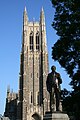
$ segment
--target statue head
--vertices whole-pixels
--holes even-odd
[[[52,72],[55,72],[56,71],[56,67],[53,65],[51,68]]]

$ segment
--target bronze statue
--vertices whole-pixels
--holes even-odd
[[[47,85],[47,89],[50,94],[50,111],[52,112],[56,111],[60,111],[59,105],[60,103],[60,92],[61,90],[60,85],[62,82],[62,80],[60,74],[56,72],[56,67],[54,66],[51,67],[52,72],[48,74],[46,83]]]

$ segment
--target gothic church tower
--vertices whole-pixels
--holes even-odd
[[[47,98],[46,81],[47,76],[48,72],[48,54],[47,50],[46,35],[45,19],[43,7],[40,14],[40,21],[38,22],[30,22],[28,21],[28,17],[27,12],[25,7],[23,18],[23,37],[22,48],[21,57],[20,72],[20,76],[19,97],[19,101],[20,101],[22,106],[22,110],[21,112],[22,116],[20,117],[24,118],[21,120],[27,120],[27,117],[29,120],[27,113],[28,112],[32,109],[33,109],[32,111],[33,113],[35,108],[36,109],[35,111],[36,113],[40,111],[38,110],[41,110],[40,114],[43,114],[48,108],[47,103],[48,102]],[[41,113],[42,111],[43,113]]]
[[[48,109],[48,104],[49,102],[48,95],[46,87],[46,80],[48,73],[48,54],[47,50],[46,35],[45,17],[43,7],[40,14],[40,21],[38,22],[32,21],[34,22],[29,22],[27,13],[26,8],[25,8],[23,16],[23,35],[22,46],[20,62],[20,69],[19,86],[19,90],[17,104],[17,120],[41,120],[43,115]]]

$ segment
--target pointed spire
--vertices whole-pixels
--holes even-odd
[[[10,85],[8,85],[7,89],[7,93],[10,93]]]
[[[28,21],[28,17],[26,7],[26,5],[24,9],[23,21],[24,25],[26,25]]]
[[[8,85],[7,90],[7,99],[9,97],[10,91],[10,85]]]
[[[26,12],[26,5],[24,11]]]
[[[40,15],[40,23],[45,25],[45,18],[44,11],[43,7],[42,7]]]
[[[27,12],[26,5],[24,9],[24,14],[26,14],[27,16]]]
[[[42,15],[44,16],[44,10],[42,5],[41,14]]]
[[[40,11],[44,12],[43,6],[42,5],[42,10]]]

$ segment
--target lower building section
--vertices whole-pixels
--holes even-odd
[[[10,91],[8,91],[6,101],[6,106],[4,114],[4,116],[10,120],[43,120],[43,117],[45,112],[43,111],[46,111],[48,107],[47,108],[47,101],[44,102],[46,103],[44,106],[43,103],[40,107],[40,105],[35,105],[35,106],[32,104],[28,105],[26,104],[26,100],[23,100],[23,102],[19,101],[18,98],[18,94],[11,92],[10,94]]]

